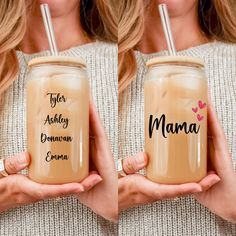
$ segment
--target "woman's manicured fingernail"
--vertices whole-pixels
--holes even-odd
[[[17,156],[17,160],[19,164],[22,168],[27,167],[29,163],[27,158],[26,155],[28,155],[24,152],[22,153],[21,153]]]
[[[94,186],[95,185],[102,181],[102,178],[99,176],[97,176],[93,181]]]
[[[85,191],[84,186],[81,186],[80,188],[80,192],[84,192]]]
[[[143,153],[138,153],[136,157],[136,160],[139,165],[141,165],[145,164],[145,162]]]
[[[79,186],[78,189],[74,192],[77,194],[81,193],[85,191],[85,189],[83,185]]]
[[[211,183],[213,185],[219,182],[221,180],[218,176],[214,178]]]
[[[203,191],[202,187],[200,186],[196,188],[193,192],[194,193],[199,193]]]

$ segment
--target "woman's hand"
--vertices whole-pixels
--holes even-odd
[[[207,176],[198,183],[189,183],[177,185],[167,185],[155,183],[147,179],[145,176],[135,173],[146,166],[148,161],[147,155],[144,153],[138,153],[137,155],[127,158],[123,160],[123,169],[128,175],[119,179],[118,183],[119,195],[119,211],[121,211],[135,206],[140,205],[151,203],[156,201],[178,197],[186,195],[200,192],[209,188],[218,182],[219,182],[220,178],[213,172],[209,172]]]
[[[100,175],[103,179],[101,183],[92,188],[88,191],[78,195],[79,200],[90,208],[96,213],[109,220],[115,222],[118,220],[118,208],[117,175],[112,154],[110,150],[110,146],[106,135],[95,107],[91,101],[90,106],[90,129],[92,137],[90,145],[90,164],[94,165],[90,168],[97,170]]]
[[[47,185],[34,182],[26,176],[16,173],[26,168],[30,162],[30,158],[28,153],[22,153],[13,157],[11,157],[5,160],[5,170],[10,175],[6,177],[0,176],[0,212],[22,205],[28,204],[47,199],[60,197],[75,194],[81,202],[91,208],[96,213],[111,221],[118,221],[118,208],[117,203],[118,199],[117,186],[117,177],[113,157],[110,150],[110,146],[100,120],[93,104],[90,104],[90,126],[94,136],[93,143],[90,147],[92,151],[91,156],[93,161],[89,160],[93,167],[89,176],[79,183],[73,183],[58,185]],[[100,175],[96,174],[98,170]]]
[[[224,132],[218,120],[215,112],[211,103],[209,101],[208,110],[208,135],[212,136],[208,143],[208,154],[211,161],[211,165],[221,179],[221,181],[208,190],[201,193],[195,194],[197,201],[207,207],[211,211],[221,217],[236,224],[236,203],[235,205],[236,197],[236,175],[233,169],[232,159],[230,155],[228,150],[227,143]]]
[[[0,212],[22,205],[29,204],[39,201],[47,199],[65,196],[73,194],[78,194],[87,190],[88,190],[99,182],[101,181],[101,177],[95,173],[92,173],[85,179],[80,183],[73,183],[58,185],[52,185],[40,184],[35,182],[31,180],[26,176],[21,174],[16,173],[24,169],[28,166],[30,162],[30,158],[28,153],[22,153],[4,160],[6,173],[11,174],[6,177],[0,176]]]

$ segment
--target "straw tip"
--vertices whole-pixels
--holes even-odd
[[[163,9],[168,7],[167,6],[165,3],[160,4],[158,5],[159,9]]]
[[[44,4],[40,4],[40,8],[42,9],[46,8],[50,8],[49,7],[47,3],[42,3]]]
[[[48,4],[47,3],[44,3],[40,4],[40,6],[48,6]]]

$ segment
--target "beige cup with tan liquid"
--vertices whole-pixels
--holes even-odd
[[[154,182],[166,184],[178,184],[190,182],[198,182],[206,175],[207,167],[207,79],[204,72],[204,65],[202,61],[196,58],[175,56],[177,57],[163,57],[151,59],[147,62],[148,70],[144,86],[145,100],[145,150],[149,157],[149,162],[147,168],[147,177]]]
[[[47,184],[60,184],[72,182],[79,182],[88,175],[89,167],[89,80],[86,71],[86,65],[82,60],[68,57],[55,57],[43,57],[34,59],[29,62],[29,70],[26,87],[27,95],[27,138],[28,148],[31,158],[31,162],[29,168],[29,177],[36,182]]]

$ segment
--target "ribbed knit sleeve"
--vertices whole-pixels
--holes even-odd
[[[183,197],[178,200],[167,200],[158,202],[144,206],[133,208],[122,213],[120,217],[119,230],[119,235],[126,236],[148,236],[152,235],[161,236],[232,236],[236,235],[236,225],[225,221],[210,212],[204,207],[197,203],[195,199],[191,197]],[[208,80],[209,92],[219,118],[225,131],[229,147],[234,163],[236,170],[236,123],[234,122],[236,111],[236,45],[218,42],[214,42],[192,48],[177,53],[180,55],[192,56],[201,58],[205,63],[206,73]],[[119,142],[120,146],[119,153],[121,157],[133,155],[140,151],[144,150],[144,91],[143,91],[146,69],[145,62],[154,57],[167,55],[166,51],[163,52],[150,54],[142,54],[136,51],[136,58],[138,66],[137,75],[135,79],[119,98]]]
[[[0,236],[42,236],[46,235],[65,236],[75,236],[79,235],[88,236],[92,235],[105,236],[112,236],[117,234],[117,226],[107,221],[93,213],[90,209],[83,205],[74,197],[65,197],[58,201],[54,200],[49,200],[17,208],[0,214]],[[118,155],[117,141],[118,117],[117,101],[118,103],[117,84],[117,45],[100,42],[94,42],[86,45],[75,47],[60,53],[60,54],[84,59],[87,64],[88,73],[90,80],[90,85],[93,99],[97,107],[100,116],[110,141],[115,160]],[[36,57],[48,55],[50,52],[43,52],[29,55],[19,52],[17,53],[20,65],[20,71],[18,77],[5,93],[3,96],[3,105],[0,109],[0,158],[6,158],[26,150],[26,114],[25,99],[26,63],[31,59]]]

